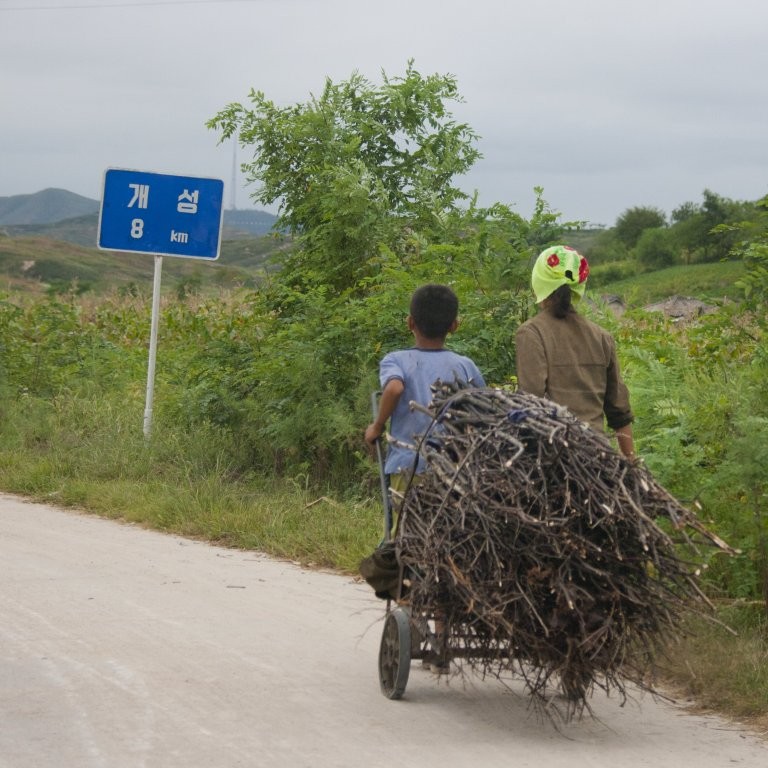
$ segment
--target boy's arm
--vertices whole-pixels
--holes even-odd
[[[376,420],[369,425],[365,432],[365,442],[372,446],[384,431],[386,423],[394,411],[404,390],[404,382],[398,378],[393,378],[388,380],[382,392],[379,402],[378,414]]]

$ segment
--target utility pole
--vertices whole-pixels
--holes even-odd
[[[237,140],[234,136],[232,140],[233,144],[232,164],[231,193],[231,199],[230,203],[232,212],[236,210],[236,191],[237,169]]]

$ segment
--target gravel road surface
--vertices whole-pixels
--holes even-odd
[[[345,576],[308,570],[255,553],[230,550],[0,494],[0,768],[229,768],[235,766],[286,768],[496,767],[599,768],[768,767],[768,743],[721,719],[689,715],[679,707],[643,695],[621,707],[615,699],[597,695],[591,700],[597,716],[557,729],[531,712],[523,691],[476,677],[440,679],[414,664],[404,699],[390,702],[378,691],[377,658],[384,606],[367,586]]]

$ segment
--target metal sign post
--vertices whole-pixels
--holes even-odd
[[[143,429],[144,437],[148,439],[151,433],[153,406],[155,369],[156,365],[157,336],[159,323],[161,275],[162,269],[162,256],[155,254],[154,261],[153,300],[152,305],[148,370]]]
[[[109,251],[151,253],[155,258],[148,372],[143,429],[146,439],[151,435],[158,327],[159,323],[162,255],[214,260],[219,257],[223,212],[223,181],[217,179],[178,176],[120,169],[108,169],[105,173],[98,232],[98,248]]]

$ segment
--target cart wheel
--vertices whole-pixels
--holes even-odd
[[[379,656],[379,676],[382,693],[389,699],[401,699],[407,684],[410,669],[411,651],[411,641],[410,620],[407,612],[398,607],[387,614],[382,635]]]

